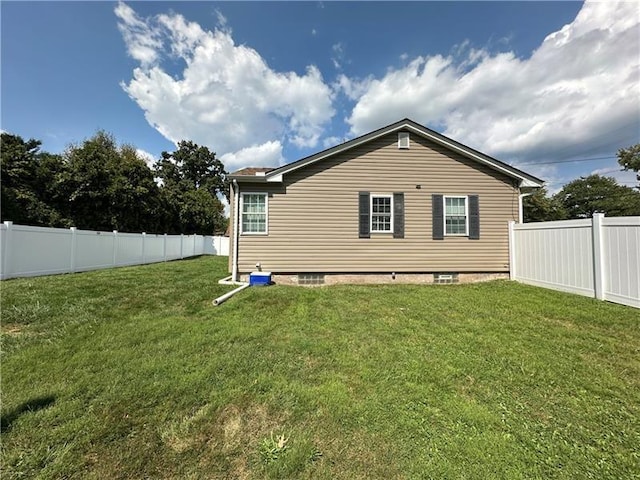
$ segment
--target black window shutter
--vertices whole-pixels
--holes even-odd
[[[443,199],[443,195],[433,194],[432,197],[432,214],[433,218],[432,225],[432,236],[433,240],[444,240],[444,222]]]
[[[404,193],[393,193],[393,203],[394,227],[393,238],[404,238]]]
[[[370,238],[370,196],[369,192],[359,192],[359,238]]]
[[[469,211],[469,240],[479,240],[480,238],[479,206],[479,195],[468,195]]]

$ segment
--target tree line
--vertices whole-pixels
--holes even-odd
[[[54,227],[76,227],[81,229],[180,234],[223,234],[228,224],[221,198],[229,198],[229,184],[224,166],[208,148],[186,141],[179,142],[174,152],[163,152],[151,169],[132,145],[118,145],[113,135],[99,130],[94,136],[79,144],[69,146],[63,154],[54,154],[41,151],[41,141],[33,139],[25,140],[19,136],[6,133],[0,134],[1,186],[0,218],[19,224]],[[611,216],[640,215],[640,174],[638,174],[639,187],[633,188],[618,184],[613,178],[595,175],[579,178],[567,184],[553,196],[544,188],[523,199],[525,222],[557,220],[589,217],[598,212]],[[640,172],[640,144],[618,151],[618,162],[624,170]]]
[[[538,189],[533,195],[523,198],[524,222],[563,220],[590,217],[595,213],[603,213],[607,216],[640,216],[640,160],[640,143],[627,148],[621,149],[617,152],[618,164],[626,171],[634,171],[639,184],[634,188],[619,184],[612,178],[594,174],[574,180],[564,185],[562,189],[554,195],[550,195],[545,188]]]
[[[2,133],[0,147],[2,188],[1,193],[0,218],[19,224],[53,227],[75,227],[79,229],[180,234],[220,234],[225,232],[227,224],[221,199],[229,196],[227,175],[224,166],[208,148],[186,141],[179,142],[174,152],[163,152],[151,169],[132,145],[118,145],[113,135],[99,130],[94,136],[79,144],[69,146],[63,154],[54,154],[41,151],[41,141],[33,139],[25,140],[17,135]]]

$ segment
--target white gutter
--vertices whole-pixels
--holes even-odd
[[[238,279],[238,256],[239,234],[239,201],[240,195],[238,182],[235,179],[232,181],[234,193],[234,216],[233,220],[234,224],[233,226],[234,242],[233,254],[232,263],[232,281],[237,283]]]
[[[522,224],[523,222],[523,198],[534,194],[536,192],[531,192],[529,193],[519,194],[518,197],[518,223]]]

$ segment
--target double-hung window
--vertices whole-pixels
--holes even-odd
[[[445,235],[454,235],[464,236],[468,235],[468,221],[467,198],[466,196],[444,196],[445,224]]]
[[[379,195],[371,194],[371,209],[370,213],[371,223],[371,233],[389,233],[393,232],[393,214],[392,195]]]
[[[267,234],[267,193],[243,193],[241,199],[241,230],[242,234]]]

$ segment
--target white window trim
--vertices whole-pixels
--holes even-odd
[[[394,213],[393,194],[382,194],[370,193],[370,204],[369,217],[370,221],[369,230],[371,234],[388,234],[394,232]],[[373,230],[373,197],[380,198],[390,198],[390,230]]]
[[[443,198],[443,235],[453,237],[469,237],[469,218],[468,195],[444,195]],[[465,201],[465,233],[461,234],[455,234],[447,233],[446,220],[447,216],[446,211],[446,202],[447,198],[463,198]]]
[[[242,235],[261,236],[268,235],[268,227],[269,197],[267,192],[242,192],[240,199],[239,214],[240,234]],[[264,195],[265,199],[265,232],[244,232],[243,225],[243,214],[244,196],[247,195]]]

